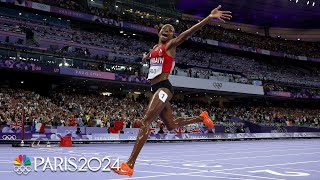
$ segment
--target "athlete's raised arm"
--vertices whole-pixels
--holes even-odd
[[[146,53],[148,52],[144,52],[143,55],[142,61],[141,64],[145,64],[147,59],[148,59],[151,53],[151,50],[150,52]]]
[[[183,32],[177,37],[171,40],[168,44],[167,49],[169,49],[178,46],[185,41],[188,37],[192,35],[196,32],[201,28],[207,24],[211,19],[218,19],[221,21],[225,22],[225,20],[229,20],[232,18],[231,13],[230,11],[220,11],[221,5],[218,6],[218,7],[211,11],[210,15],[209,15],[201,21],[187,30]]]
[[[146,52],[143,53],[143,56],[141,64],[145,64],[147,59],[149,59],[150,55],[152,51],[156,46],[156,44],[148,53]]]

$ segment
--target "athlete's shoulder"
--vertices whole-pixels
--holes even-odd
[[[153,46],[152,50],[153,50],[159,45],[157,44]]]

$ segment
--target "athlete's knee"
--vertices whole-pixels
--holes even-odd
[[[150,124],[150,123],[144,120],[142,122],[141,120],[140,127],[141,128],[148,128]]]
[[[145,115],[140,123],[140,127],[143,128],[149,128],[151,121],[151,117],[147,115]]]

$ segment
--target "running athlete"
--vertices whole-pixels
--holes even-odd
[[[212,19],[218,19],[222,21],[232,18],[230,11],[220,11],[221,5],[218,6],[218,7],[211,11],[210,15],[189,29],[180,34],[178,37],[174,38],[174,33],[175,31],[173,26],[169,24],[164,25],[161,29],[158,35],[159,37],[159,41],[148,54],[144,54],[143,60],[149,57],[150,59],[150,66],[148,78],[151,82],[151,90],[154,94],[148,106],[140,125],[140,130],[137,139],[130,157],[127,162],[122,163],[118,169],[112,168],[113,171],[121,175],[133,176],[134,166],[137,158],[148,137],[149,131],[149,126],[158,116],[166,126],[168,130],[170,130],[190,124],[201,122],[205,124],[211,130],[214,126],[213,122],[206,111],[202,112],[199,116],[188,118],[181,118],[173,119],[170,101],[174,94],[174,90],[168,79],[169,75],[173,69],[175,64],[174,58],[176,54],[176,47],[185,41],[189,37],[208,23]]]

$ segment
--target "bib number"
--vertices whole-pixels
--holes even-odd
[[[152,74],[156,74],[157,70],[158,69],[151,69],[150,67],[149,73]]]
[[[168,96],[167,93],[165,93],[162,89],[159,93],[159,99],[163,102],[165,102]]]
[[[151,66],[149,70],[148,80],[149,79],[153,79],[162,73],[162,66]]]

